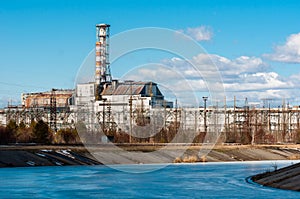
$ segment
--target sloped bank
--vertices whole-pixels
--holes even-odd
[[[295,160],[300,159],[300,145],[258,145],[254,146],[246,145],[216,145],[213,150],[209,150],[208,154],[204,155],[199,154],[199,151],[204,147],[200,145],[189,146],[188,150],[183,144],[172,145],[165,151],[161,151],[158,153],[149,153],[149,152],[156,151],[165,145],[162,144],[128,144],[118,145],[124,150],[116,150],[108,145],[96,145],[88,150],[92,151],[96,158],[91,155],[84,146],[58,146],[54,145],[46,146],[0,146],[0,167],[38,166],[48,166],[57,165],[61,166],[68,165],[95,165],[104,163],[107,164],[136,164],[159,163],[212,162],[245,161],[270,160]],[[146,157],[144,153],[148,153]]]
[[[300,163],[298,163],[293,165],[279,169],[277,171],[277,169],[271,172],[267,172],[250,177],[252,181],[262,185],[271,187],[289,190],[300,191]]]
[[[0,167],[17,167],[40,166],[57,166],[80,165],[97,165],[102,164],[93,158],[86,150],[82,149],[75,149],[77,150],[72,149],[57,147],[50,147],[31,148],[23,147],[9,148],[0,149]]]

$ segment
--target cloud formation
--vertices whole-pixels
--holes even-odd
[[[300,33],[296,33],[298,34],[293,34],[289,36],[286,40],[285,44],[276,46],[273,53],[271,54],[264,54],[264,58],[265,57],[271,60],[280,62],[291,63],[300,63]]]
[[[256,57],[241,56],[234,59],[230,59],[217,55],[197,55],[197,61],[201,63],[205,62],[203,58],[204,57],[210,56],[213,61],[219,69],[223,79],[223,84],[225,88],[227,95],[230,96],[238,95],[240,97],[244,96],[253,101],[257,101],[263,98],[267,97],[280,99],[291,96],[286,92],[282,92],[285,90],[290,90],[290,88],[293,88],[296,82],[290,79],[286,79],[282,77],[276,72],[269,71],[269,65],[260,58]]]
[[[184,30],[179,30],[179,31],[188,35],[197,41],[207,41],[211,40],[213,36],[213,32],[211,28],[207,26],[202,25],[202,26],[197,27],[193,28],[188,28]]]
[[[263,72],[267,70],[268,66],[269,65],[264,62],[263,62],[261,58],[244,56],[241,56],[234,59],[229,59],[225,57],[219,55],[213,54],[199,54],[199,55],[193,58],[193,63],[197,64],[198,65],[202,65],[206,66],[202,68],[207,68],[210,64],[214,63],[220,72],[222,76],[224,81],[229,82],[227,81],[232,81],[234,82],[242,76],[240,75],[259,72]]]
[[[152,68],[139,68],[132,74],[130,74],[131,78],[155,80],[158,83],[160,83],[172,90],[178,95],[184,96],[188,97],[188,93],[205,93],[209,92],[207,81],[209,81],[210,86],[221,88],[220,84],[225,88],[226,94],[229,99],[236,95],[238,98],[243,99],[247,97],[249,101],[254,101],[258,102],[264,98],[270,98],[280,101],[284,98],[292,98],[295,94],[295,85],[300,85],[300,74],[285,78],[279,75],[278,73],[270,71],[269,65],[260,58],[256,57],[241,56],[233,59],[230,59],[219,55],[211,54],[199,54],[190,60],[184,60],[176,57],[164,60],[159,64]],[[211,75],[217,72],[212,70],[218,68],[219,72],[221,75],[223,82],[213,82],[214,78],[210,79]],[[199,73],[193,66],[194,65],[201,69]]]

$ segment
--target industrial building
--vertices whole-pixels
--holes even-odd
[[[153,82],[141,82],[127,81],[121,82],[117,80],[112,80],[109,59],[109,31],[110,25],[106,24],[96,24],[96,31],[95,54],[95,81],[76,85],[76,89],[53,89],[50,91],[34,93],[23,93],[21,97],[21,106],[9,106],[0,113],[1,124],[5,125],[9,120],[13,119],[18,123],[22,121],[29,125],[32,120],[42,119],[47,122],[54,131],[67,126],[74,126],[79,117],[77,113],[83,110],[86,114],[80,117],[90,117],[87,120],[98,122],[92,113],[103,113],[103,109],[108,109],[108,107],[98,105],[103,103],[112,107],[112,112],[118,112],[121,106],[125,115],[132,109],[141,108],[147,110],[156,107],[162,107],[173,108],[173,103],[165,100],[163,95],[159,89],[157,84]]]
[[[96,29],[95,58],[95,81],[77,84],[75,90],[69,89],[65,90],[59,89],[52,89],[51,91],[36,93],[24,93],[21,97],[22,104],[18,106],[9,106],[0,111],[0,125],[5,126],[9,120],[14,120],[18,123],[23,122],[28,125],[33,120],[43,120],[48,123],[53,131],[57,131],[58,129],[70,127],[74,128],[77,123],[82,122],[86,125],[86,130],[91,132],[100,130],[107,131],[121,131],[132,134],[136,126],[144,126],[151,123],[154,134],[173,125],[178,130],[186,132],[196,132],[213,133],[218,129],[225,133],[224,141],[228,141],[228,137],[234,138],[233,142],[243,142],[245,135],[252,138],[251,143],[267,143],[292,142],[300,128],[300,111],[299,107],[292,107],[287,106],[283,103],[282,107],[274,108],[264,108],[250,107],[246,102],[244,107],[233,106],[229,108],[225,106],[221,107],[201,107],[187,108],[174,106],[172,102],[167,101],[156,83],[151,81],[147,82],[123,81],[113,80],[111,75],[109,59],[109,31],[110,25],[106,24],[97,24]],[[153,122],[153,118],[157,120]]]
[[[99,100],[96,100],[97,96],[95,91],[97,86],[93,83],[82,84],[78,84],[76,88],[75,103],[77,105],[82,105],[87,104],[91,102],[98,101],[106,101],[111,103],[111,105],[128,105],[129,99],[142,100],[145,108],[152,108],[160,106],[160,107],[173,108],[173,103],[165,100],[164,97],[159,89],[157,84],[153,82],[137,82],[129,81],[119,82],[118,80],[114,80],[110,83],[106,83],[103,88],[100,94]]]
[[[106,24],[97,24],[96,29],[95,58],[95,82],[85,83],[77,85],[74,97],[75,105],[70,109],[77,113],[76,121],[83,121],[89,131],[98,131],[93,124],[100,124],[103,128],[112,124],[119,127],[121,126],[124,131],[128,130],[129,120],[133,120],[135,110],[143,110],[145,117],[149,118],[151,108],[152,109],[158,107],[173,108],[173,103],[165,100],[163,95],[159,89],[157,84],[153,82],[146,82],[124,81],[112,80],[109,59],[109,31],[110,25]]]
[[[30,124],[32,120],[37,121],[41,119],[48,123],[53,130],[57,130],[61,128],[71,127],[72,123],[74,127],[74,119],[70,117],[70,106],[75,103],[73,101],[74,89],[53,89],[50,91],[34,93],[23,93],[21,96],[21,105],[13,106],[15,105],[8,105],[7,107],[0,111],[0,125],[6,125],[10,120],[14,120],[18,124],[22,122],[28,125]]]
[[[68,106],[72,104],[71,98],[74,93],[74,89],[54,89],[51,91],[42,92],[34,93],[23,93],[21,96],[22,101],[21,102],[23,107],[27,108],[34,107],[44,108],[48,107],[49,108],[53,105],[55,99],[55,104],[57,108],[69,107]]]

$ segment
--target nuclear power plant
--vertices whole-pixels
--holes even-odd
[[[140,109],[147,110],[149,115],[149,110],[155,107],[160,107],[173,108],[173,103],[165,100],[163,95],[159,89],[157,84],[153,82],[143,82],[127,81],[121,82],[117,80],[112,80],[109,59],[109,33],[110,25],[106,24],[96,24],[96,31],[95,54],[95,77],[94,82],[90,82],[77,84],[75,89],[53,89],[50,91],[34,93],[23,93],[21,97],[22,101],[21,105],[17,106],[10,105],[0,112],[0,125],[6,125],[11,119],[18,123],[23,122],[28,125],[34,120],[37,121],[41,119],[48,123],[53,131],[63,128],[74,127],[78,119],[91,122],[90,123],[113,123],[116,125],[127,123],[125,115],[132,115],[128,112]],[[113,115],[117,113],[120,114],[121,109],[124,116],[120,117],[117,121],[110,121],[115,120]],[[88,128],[93,125],[87,125]],[[97,129],[88,129],[92,131]]]
[[[112,78],[109,59],[109,48],[115,48],[109,45],[110,29],[110,25],[106,24],[97,24],[96,29],[94,82],[87,82],[77,84],[75,89],[54,89],[44,92],[22,94],[20,105],[9,105],[0,111],[0,125],[5,126],[10,120],[14,120],[18,124],[22,122],[29,126],[32,120],[37,121],[42,120],[48,123],[50,128],[55,132],[60,129],[69,128],[75,128],[79,122],[83,122],[87,132],[92,132],[100,130],[112,139],[115,132],[124,132],[134,136],[137,126],[144,126],[151,125],[152,136],[164,132],[168,133],[182,131],[187,133],[191,132],[202,133],[208,134],[214,133],[216,129],[220,129],[223,135],[223,141],[232,142],[243,142],[243,139],[251,138],[251,143],[279,143],[292,142],[300,128],[300,107],[291,107],[283,102],[281,107],[273,108],[267,106],[261,107],[251,107],[245,102],[243,106],[237,106],[235,102],[233,106],[227,107],[225,102],[223,107],[214,107],[206,106],[206,98],[203,106],[189,108],[179,107],[176,102],[167,101],[159,88],[159,84],[149,81],[120,81]],[[148,142],[152,141],[150,138],[142,140]],[[184,140],[178,140],[178,142],[184,142]],[[165,143],[170,140],[164,139]]]

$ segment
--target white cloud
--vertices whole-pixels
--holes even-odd
[[[271,60],[276,61],[290,63],[300,63],[300,33],[296,33],[298,34],[293,34],[289,36],[286,40],[285,44],[276,46],[273,53],[271,54],[266,54],[263,56]]]
[[[242,56],[232,59],[212,54],[199,54],[188,61],[178,58],[167,59],[162,61],[161,63],[151,68],[139,68],[132,73],[130,78],[142,80],[144,79],[156,81],[174,92],[178,96],[182,96],[188,99],[189,98],[196,93],[207,93],[212,88],[215,90],[225,88],[226,94],[228,98],[235,96],[243,99],[247,97],[249,101],[255,101],[257,102],[264,98],[278,99],[279,101],[284,98],[288,99],[293,97],[297,94],[295,85],[300,85],[300,74],[285,78],[279,75],[278,73],[270,71],[269,65],[264,62],[261,58],[255,57]],[[221,74],[222,82],[215,80],[216,72],[217,68]],[[192,64],[196,65],[197,68],[201,70],[200,73],[194,68]]]
[[[260,72],[264,72],[268,70],[268,65],[259,58],[253,57],[242,56],[232,60],[218,55],[212,54],[205,54],[201,53],[190,60],[191,64],[187,61],[177,58],[173,58],[168,60],[164,60],[162,63],[170,67],[176,68],[176,70],[180,72],[184,77],[190,79],[203,77],[208,78],[212,75],[216,74],[216,72],[220,72],[224,81],[228,81],[231,80],[235,82],[237,78],[238,79],[242,77],[241,75],[246,74],[244,75]]]
[[[197,41],[207,41],[211,40],[213,36],[213,32],[211,28],[207,26],[203,26],[203,25],[198,27],[192,28],[188,28],[184,30],[180,30],[178,31],[184,33],[188,35]]]
[[[228,92],[255,91],[262,91],[283,89],[287,89],[292,88],[294,84],[290,81],[285,81],[282,79],[280,77],[277,73],[273,72],[258,72],[260,73],[246,74],[240,75],[236,80],[236,82],[232,83],[225,82],[224,85],[226,89]]]
[[[230,60],[230,59],[218,55],[212,54],[199,54],[199,55],[193,58],[194,63],[200,64],[207,65],[211,64],[212,62],[215,64],[222,74],[227,76],[232,75],[239,75],[243,73],[250,73],[264,71],[267,69],[268,65],[265,63],[259,58],[255,57],[241,56],[235,59]]]

